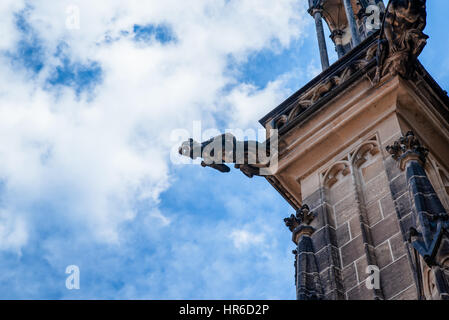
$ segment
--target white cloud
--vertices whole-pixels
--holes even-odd
[[[264,239],[264,238],[263,234],[260,234],[252,233],[246,230],[235,230],[231,232],[230,236],[233,242],[234,246],[238,249],[242,249],[246,248],[263,243]]]
[[[9,250],[14,250],[20,253],[20,248],[25,244],[27,240],[27,236],[26,223],[21,216],[8,211],[2,210],[0,213],[0,249]]]
[[[52,1],[37,0],[30,3],[27,19],[41,39],[47,63],[39,77],[32,78],[25,72],[13,68],[4,55],[0,65],[0,176],[6,181],[7,189],[3,201],[13,212],[19,208],[31,214],[37,204],[50,207],[74,223],[80,223],[100,241],[119,242],[117,226],[135,216],[135,202],[144,202],[151,215],[165,224],[169,223],[169,217],[156,213],[160,194],[170,186],[170,173],[169,153],[173,143],[169,139],[171,130],[180,127],[189,128],[194,120],[202,119],[204,128],[214,126],[214,111],[231,119],[230,114],[238,114],[239,126],[247,125],[275,105],[284,94],[281,80],[272,82],[262,91],[243,83],[228,94],[221,91],[226,85],[235,82],[226,72],[227,57],[231,55],[238,60],[244,61],[250,52],[270,47],[274,40],[286,47],[292,39],[301,36],[303,22],[299,2],[295,0],[270,1],[266,0],[215,1],[203,0],[181,1],[130,1],[106,0]],[[62,40],[70,46],[67,53],[73,61],[97,61],[103,70],[103,81],[95,89],[94,99],[89,100],[83,94],[79,100],[69,88],[54,91],[44,90],[44,78],[58,62],[52,55]],[[143,45],[122,34],[123,30],[131,31],[134,24],[150,24],[164,23],[172,27],[177,39],[176,43]],[[14,16],[28,1],[1,1],[0,10],[3,19],[0,26],[9,35],[0,41],[0,50],[13,51],[19,35],[14,24]],[[80,30],[69,30],[65,27],[67,6],[73,4],[80,7]],[[18,222],[4,225],[7,234],[20,229],[20,241],[8,241],[3,246],[24,244],[26,239],[24,228]],[[225,100],[232,106],[229,110],[218,110]],[[245,233],[239,233],[240,239],[236,243],[243,245]],[[104,41],[107,34],[117,40],[108,43]]]

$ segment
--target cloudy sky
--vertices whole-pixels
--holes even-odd
[[[0,0],[0,299],[91,299],[294,299],[293,243],[282,219],[293,211],[263,178],[248,179],[239,172],[224,174],[198,166],[173,164],[171,154],[180,128],[191,133],[194,123],[201,123],[202,129],[260,129],[257,120],[320,72],[313,21],[306,13],[306,0],[167,0],[163,1],[75,0]],[[434,0],[428,3],[430,41],[420,60],[444,88],[449,89],[449,44],[447,37],[449,7],[446,0]],[[68,290],[65,285],[68,265],[80,266],[80,290]],[[332,61],[337,57],[329,44]]]

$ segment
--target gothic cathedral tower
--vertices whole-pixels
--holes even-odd
[[[449,98],[417,59],[426,44],[427,36],[423,33],[426,23],[426,0],[392,0],[386,8],[381,0],[309,0],[309,12],[315,20],[319,49],[323,72],[259,121],[269,131],[277,128],[279,137],[279,171],[266,178],[298,212],[285,220],[293,235],[293,240],[297,246],[295,252],[297,299],[449,299],[449,294],[449,133]],[[324,36],[323,19],[329,27],[339,60],[330,66]]]
[[[284,221],[297,247],[294,251],[297,299],[365,300],[418,299],[437,300],[449,298],[449,97],[419,62],[418,57],[426,45],[428,37],[424,32],[427,17],[425,0],[390,0],[386,8],[382,0],[309,0],[309,12],[315,21],[319,50],[323,72],[260,120],[267,132],[267,142],[238,141],[229,133],[201,143],[191,140],[184,142],[179,151],[183,156],[204,158],[202,165],[228,173],[230,169],[224,163],[234,163],[246,176],[263,175],[297,212]],[[328,25],[339,59],[330,66],[322,20]],[[274,157],[276,161],[275,171],[271,167]]]

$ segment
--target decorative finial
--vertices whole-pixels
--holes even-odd
[[[393,145],[387,146],[386,149],[392,156],[395,160],[400,162],[400,166],[401,170],[405,170],[406,163],[412,160],[417,160],[423,165],[425,164],[426,160],[429,150],[423,147],[412,131],[409,131],[406,135],[402,137],[395,141]]]
[[[286,225],[293,234],[293,242],[298,243],[299,238],[303,235],[311,236],[316,230],[312,227],[310,225],[315,218],[315,214],[309,210],[308,205],[304,205],[299,209],[297,210],[296,215],[292,214],[290,217],[283,219]]]

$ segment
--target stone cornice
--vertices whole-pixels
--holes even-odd
[[[318,86],[323,85],[318,94],[320,96],[318,100],[316,95],[313,100],[311,105],[321,104],[325,99],[323,98],[330,98],[332,93],[336,94],[348,86],[352,82],[360,78],[361,74],[365,73],[368,69],[372,70],[375,65],[375,57],[373,56],[368,63],[357,71],[351,74],[345,74],[345,78],[343,82],[336,78],[336,77],[340,78],[347,68],[353,66],[355,62],[359,61],[365,58],[368,50],[377,42],[378,36],[378,32],[363,41],[362,43],[332,65],[291,96],[259,121],[264,126],[271,120],[275,121],[282,118],[284,115],[289,114],[306,94]],[[334,82],[327,84],[329,89],[326,93],[326,85],[322,84],[329,80]],[[284,127],[280,131],[284,132],[289,130]],[[301,112],[299,112],[296,116],[300,116]],[[335,82],[336,79],[338,83]]]
[[[298,104],[305,95],[313,89],[323,84],[325,81],[339,75],[356,62],[361,63],[362,59],[367,56],[368,51],[373,48],[378,39],[379,33],[377,32],[368,38],[350,52],[295,93],[259,121],[263,126],[267,128],[271,127],[271,123],[276,124],[277,121],[281,126],[278,131],[281,137],[295,127],[297,123],[310,116],[311,113],[315,113],[329,101],[343,91],[349,86],[366,75],[372,73],[376,66],[376,62],[375,55],[370,61],[366,61],[356,70],[351,74],[347,74],[343,81],[330,85],[328,91],[324,93],[309,106],[310,101],[306,101],[306,107],[298,106]],[[415,63],[415,68],[420,77],[435,93],[443,104],[449,107],[449,98],[446,91],[443,90],[417,59]],[[448,110],[439,110],[445,117],[449,116]],[[291,114],[292,111],[296,106],[298,110],[295,115]],[[418,78],[411,81],[420,82]]]

